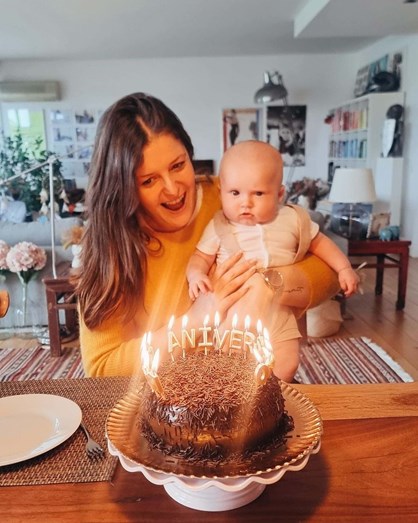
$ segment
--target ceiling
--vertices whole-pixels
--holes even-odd
[[[107,59],[252,55],[304,53],[336,53],[357,51],[386,36],[418,33],[418,4],[407,3],[403,0],[0,0],[0,60],[33,59]]]

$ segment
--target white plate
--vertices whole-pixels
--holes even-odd
[[[46,394],[30,394],[26,395],[9,396],[0,399],[0,466],[21,462],[47,452],[60,444],[70,437],[79,427],[82,417],[81,409],[75,402],[63,397]]]

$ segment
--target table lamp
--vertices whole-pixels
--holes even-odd
[[[363,204],[369,204],[377,200],[372,170],[367,168],[337,168],[334,174],[329,199],[332,202],[338,203],[342,205],[334,205],[331,218],[331,229],[335,232],[351,239],[360,239],[366,237],[367,229],[370,218],[371,206],[368,208]]]

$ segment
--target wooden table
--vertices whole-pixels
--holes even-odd
[[[321,448],[318,454],[312,455],[306,467],[298,472],[287,472],[280,481],[267,487],[260,497],[250,504],[228,512],[202,512],[189,509],[171,499],[161,486],[151,484],[139,473],[129,473],[118,466],[113,482],[44,485],[28,487],[2,487],[0,491],[0,512],[2,520],[8,523],[25,521],[46,522],[96,522],[107,523],[168,521],[173,522],[286,522],[303,521],[324,522],[376,522],[401,521],[405,523],[418,520],[418,446],[416,442],[418,431],[418,383],[401,384],[345,385],[294,385],[298,389],[307,394],[320,410],[324,423],[324,431]]]
[[[409,257],[409,247],[412,241],[402,240],[385,241],[379,240],[348,240],[348,246],[347,253],[349,257],[368,256],[376,256],[376,263],[368,263],[366,268],[376,268],[376,276],[375,295],[381,295],[383,290],[383,284],[384,268],[398,268],[398,292],[396,306],[396,310],[402,310],[405,306]],[[352,264],[356,267],[360,264]]]

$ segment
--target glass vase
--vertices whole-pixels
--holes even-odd
[[[25,280],[18,274],[21,285],[22,292],[21,295],[21,303],[14,308],[14,336],[25,339],[30,338],[36,338],[40,327],[39,324],[36,305],[29,297],[28,291],[29,289],[30,280]]]

